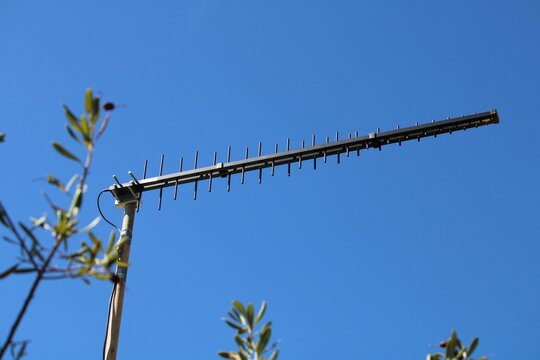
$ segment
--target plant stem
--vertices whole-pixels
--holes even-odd
[[[16,319],[11,328],[8,336],[0,351],[0,360],[3,357],[12,341],[15,334],[18,328],[39,285],[47,268],[49,265],[60,245],[63,242],[64,238],[63,236],[59,236],[55,239],[55,243],[44,263],[42,267],[38,271],[36,277],[19,313]]]

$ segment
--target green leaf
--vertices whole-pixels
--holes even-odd
[[[261,331],[261,333],[265,332],[267,328],[268,329],[271,328],[272,322],[270,321],[268,322],[264,325],[264,326]]]
[[[236,353],[232,352],[228,352],[222,351],[223,352],[218,352],[218,355],[224,358],[229,359],[236,360],[240,359],[239,355]]]
[[[267,345],[271,337],[271,330],[270,328],[266,328],[266,330],[261,333],[257,346],[256,350],[258,355],[260,356],[266,348]]]
[[[255,328],[254,327],[254,308],[253,304],[248,304],[246,316],[248,323],[251,329]]]
[[[92,273],[91,276],[97,279],[102,280],[110,280],[112,278],[112,274],[110,273]]]
[[[82,117],[81,115],[81,132],[86,142],[88,142],[90,141],[89,132],[89,126],[87,118],[84,114]]]
[[[52,145],[56,151],[67,158],[78,162],[81,163],[80,159],[64,148],[63,146],[56,142],[53,142]]]
[[[81,132],[81,127],[80,127],[78,118],[72,113],[66,105],[64,105],[64,110],[66,117],[68,121],[77,131]]]
[[[265,313],[267,305],[266,301],[263,301],[263,302],[255,320],[255,324],[258,324],[263,317]]]
[[[106,254],[110,254],[113,249],[114,244],[116,235],[116,233],[113,229],[110,234],[109,236],[109,240],[106,251]]]
[[[99,118],[100,108],[100,101],[99,97],[97,97],[92,100],[92,108],[91,113],[92,115],[90,120],[92,125],[96,125],[95,124]]]
[[[223,319],[227,325],[228,325],[232,328],[238,331],[241,331],[243,328],[240,326],[236,324],[229,320],[225,319]]]
[[[280,350],[276,350],[271,356],[269,359],[270,360],[277,360],[278,356],[279,356]]]
[[[242,322],[241,321],[238,315],[235,313],[231,311],[230,311],[226,314],[228,314],[230,318],[238,322]]]
[[[237,301],[239,300],[234,300],[232,303],[235,308],[240,312],[240,314],[244,315],[244,318],[246,315],[246,311],[244,307],[241,302]]]
[[[72,128],[68,125],[66,125],[66,129],[71,138],[76,141],[80,143],[82,143],[78,136],[75,133]]]
[[[76,191],[72,199],[72,202],[70,206],[70,211],[73,215],[77,215],[79,210],[82,205],[83,198],[83,194],[80,188],[81,187],[77,187]],[[84,232],[82,228],[79,232]]]
[[[245,341],[240,335],[236,334],[235,333],[234,339],[238,347],[244,350],[245,350]]]
[[[65,191],[65,187],[64,186],[58,179],[53,176],[49,174],[48,174],[46,179],[48,183],[52,185],[57,187],[59,189],[64,192]]]
[[[92,109],[92,107],[93,93],[91,88],[89,88],[86,90],[85,99],[85,111],[88,113],[90,113]]]
[[[445,356],[448,358],[453,358],[454,354],[456,350],[457,342],[457,334],[455,330],[453,331],[452,332],[451,337],[448,341],[446,347]]]
[[[475,350],[477,347],[479,342],[479,338],[477,337],[475,337],[472,341],[468,348],[468,356],[472,355]]]
[[[99,251],[100,250],[104,250],[102,248],[102,244],[100,240],[90,231],[88,233],[90,239],[95,246],[97,243]]]

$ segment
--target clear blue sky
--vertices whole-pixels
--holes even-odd
[[[213,194],[202,191],[194,203],[191,187],[180,188],[180,199],[173,203],[171,191],[166,191],[162,212],[157,212],[157,194],[149,195],[136,219],[119,354],[119,359],[217,359],[216,350],[233,349],[232,332],[220,321],[233,299],[258,303],[266,298],[276,338],[282,339],[282,359],[421,359],[455,328],[466,342],[480,335],[479,355],[495,355],[497,359],[522,359],[537,356],[540,341],[539,194],[538,104],[540,97],[540,4],[536,1],[281,1],[6,1],[0,2],[0,130],[9,136],[0,148],[2,200],[17,220],[39,215],[48,208],[39,191],[46,185],[32,181],[50,171],[67,179],[76,169],[55,154],[49,143],[54,139],[68,143],[61,105],[63,101],[81,113],[84,90],[89,86],[123,107],[116,110],[105,138],[97,149],[85,219],[92,219],[98,213],[93,202],[98,191],[112,184],[112,173],[127,181],[129,169],[140,175],[145,158],[150,161],[149,174],[157,174],[160,154],[165,154],[165,172],[175,172],[180,155],[190,167],[195,150],[200,150],[200,165],[210,164],[215,149],[222,155],[230,144],[235,159],[241,158],[245,145],[255,149],[259,140],[267,151],[290,136],[295,147],[315,133],[319,139],[335,133],[369,132],[498,108],[501,124],[376,151],[320,167],[315,174],[308,165],[288,178],[281,168],[273,179],[267,172],[261,186],[251,173],[242,187],[237,177],[229,194],[224,181],[215,181]],[[48,282],[41,287],[17,338],[30,340],[30,359],[98,359],[101,355],[110,283]],[[0,282],[0,334],[3,340],[30,283],[20,278]],[[121,216],[109,196],[103,203],[105,213],[119,223]],[[7,244],[0,244],[0,263],[6,267],[15,254]],[[104,236],[111,229],[102,221],[97,231]]]

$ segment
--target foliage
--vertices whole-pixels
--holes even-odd
[[[427,360],[438,360],[442,359],[449,360],[475,360],[471,356],[476,349],[479,342],[479,338],[477,337],[474,338],[471,343],[468,347],[464,346],[458,337],[456,331],[453,331],[449,339],[440,343],[440,347],[445,348],[445,353],[440,353],[427,355]],[[477,360],[487,360],[487,357],[482,357]]]
[[[15,358],[20,358],[25,354],[27,341],[17,342],[13,341],[14,335],[40,283],[44,280],[71,278],[78,278],[88,283],[90,278],[115,280],[111,268],[117,263],[118,255],[114,231],[110,234],[107,245],[92,231],[101,218],[97,217],[88,224],[80,225],[80,214],[87,189],[87,180],[96,144],[106,129],[115,104],[109,103],[103,104],[104,116],[100,116],[100,98],[93,95],[92,89],[88,89],[85,95],[84,112],[79,118],[64,104],[64,112],[67,120],[66,129],[69,136],[79,147],[79,151],[74,152],[58,142],[53,142],[51,147],[64,158],[78,165],[79,169],[66,183],[51,174],[46,175],[45,181],[59,192],[59,196],[64,197],[64,201],[54,202],[48,194],[43,193],[50,208],[51,214],[30,218],[30,225],[20,221],[15,223],[2,203],[0,201],[0,223],[7,231],[8,235],[3,236],[4,240],[18,248],[19,254],[12,265],[0,272],[0,279],[19,274],[34,274],[35,278],[8,336],[0,351],[0,360],[9,348]],[[76,236],[83,236],[80,248],[73,251],[71,239]],[[0,132],[0,142],[4,141],[5,135]],[[45,234],[51,235],[52,241],[46,239]]]
[[[273,351],[277,346],[277,341],[269,346],[272,331],[271,328],[272,322],[267,322],[259,332],[255,329],[262,319],[265,313],[267,305],[264,300],[256,316],[255,315],[253,304],[248,304],[246,308],[241,302],[236,300],[232,302],[233,306],[228,313],[228,318],[223,318],[226,324],[236,331],[234,338],[239,351],[224,351],[217,353],[223,358],[235,360],[277,360],[280,350]],[[262,355],[272,352],[269,358]]]

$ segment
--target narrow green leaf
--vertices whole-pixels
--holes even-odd
[[[247,353],[241,350],[238,354],[239,358],[239,360],[248,360],[249,356]]]
[[[231,311],[239,318],[237,319],[240,319],[242,315],[240,313],[237,309],[233,307],[232,309],[231,307]]]
[[[110,280],[112,278],[112,274],[110,273],[92,273],[91,276],[97,279],[102,280]]]
[[[62,155],[70,159],[78,162],[81,163],[80,159],[64,148],[63,146],[56,142],[53,142],[52,145],[57,152],[58,152]]]
[[[91,122],[92,126],[96,124],[97,120],[99,119],[100,109],[100,101],[99,97],[93,98],[92,105],[91,115],[92,114],[90,121],[91,119]]]
[[[66,124],[66,129],[71,138],[77,142],[82,143],[82,142],[70,126]]]
[[[479,342],[479,338],[477,337],[475,337],[472,341],[468,348],[468,356],[472,355],[474,351],[475,351],[477,347]]]
[[[269,359],[270,360],[277,360],[278,356],[279,356],[280,350],[276,350],[271,356]]]
[[[254,327],[254,307],[252,303],[248,304],[246,316],[248,323],[251,329],[255,328]]]
[[[53,176],[49,174],[48,174],[46,178],[47,182],[52,185],[57,187],[59,189],[64,192],[65,191],[65,187],[64,186],[58,179]]]
[[[238,347],[241,348],[245,350],[245,341],[240,335],[236,334],[235,334],[234,339]]]
[[[261,333],[265,331],[267,330],[265,329],[271,328],[272,322],[270,321],[271,322],[267,322],[264,326],[261,331]]]
[[[235,308],[240,312],[240,314],[244,315],[244,318],[246,315],[246,311],[244,307],[241,302],[237,301],[239,300],[234,300],[232,303]]]
[[[109,239],[109,240],[106,251],[106,254],[110,254],[113,249],[114,244],[116,236],[116,232],[114,230],[110,232]]]
[[[218,352],[218,355],[222,357],[227,359],[236,360],[240,359],[240,358],[237,353],[232,352],[228,352],[222,351],[223,352]]]
[[[100,240],[90,231],[88,233],[90,239],[94,245],[98,244],[98,246],[99,250],[103,250],[102,248],[102,244]]]
[[[68,121],[73,127],[76,130],[80,132],[81,132],[81,127],[80,127],[78,118],[74,115],[66,105],[64,105],[64,109],[66,117]]]
[[[86,142],[88,142],[90,141],[89,132],[89,126],[87,118],[84,114],[82,117],[81,115],[81,132]]]
[[[266,348],[267,345],[271,337],[271,329],[267,327],[266,331],[263,331],[260,336],[257,346],[256,350],[258,355],[260,356]]]
[[[453,356],[456,350],[457,342],[457,335],[456,331],[452,331],[451,337],[450,338],[447,343],[446,347],[445,356],[448,358],[453,358]]]
[[[263,302],[259,311],[256,318],[255,323],[256,324],[258,324],[263,317],[265,313],[267,305],[266,301],[263,301]]]
[[[70,206],[70,211],[73,215],[77,215],[80,208],[81,208],[83,199],[83,194],[80,188],[81,187],[77,187],[76,191],[72,199],[72,202]],[[82,228],[79,232],[84,232]]]
[[[85,97],[85,111],[88,113],[90,113],[92,109],[92,107],[93,93],[91,88],[89,88],[86,90]]]
[[[241,331],[242,329],[242,327],[236,324],[229,320],[225,319],[223,319],[227,325],[228,325],[232,328],[238,331]]]
[[[226,314],[228,314],[230,318],[238,322],[242,322],[241,321],[238,315],[235,313],[231,311],[230,311]]]

